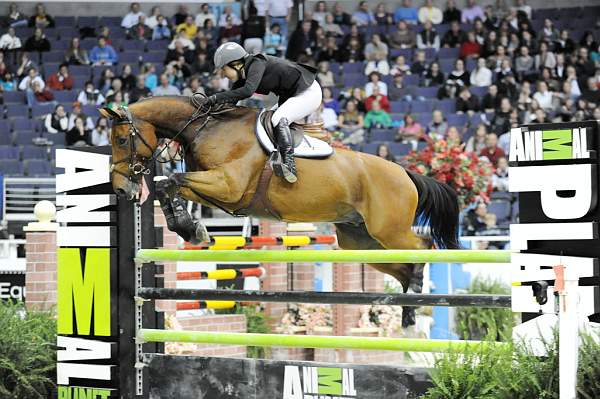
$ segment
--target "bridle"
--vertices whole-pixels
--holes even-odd
[[[167,145],[160,151],[156,153],[144,137],[134,122],[134,118],[131,112],[127,106],[123,105],[118,108],[121,116],[113,122],[113,126],[128,125],[129,154],[123,158],[112,162],[111,168],[111,172],[115,172],[121,175],[133,183],[140,183],[142,176],[150,174],[152,170],[146,165],[152,165],[153,161],[157,161],[159,156],[168,148],[170,142],[174,141],[194,122],[202,117],[206,117],[204,121],[198,129],[199,131],[208,123],[210,116],[212,107],[208,106],[205,110],[203,99],[207,97],[202,93],[195,93],[191,97],[190,102],[196,107],[196,111],[185,124],[173,137]],[[151,157],[143,157],[138,156],[136,139],[139,139],[144,146],[149,150],[152,155]],[[128,173],[120,171],[115,166],[121,163],[128,163]]]

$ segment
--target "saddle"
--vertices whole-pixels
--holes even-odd
[[[323,129],[323,123],[298,124],[294,122],[290,125],[290,129],[293,139],[295,157],[306,158],[326,158],[333,154],[333,149],[328,142],[329,136]],[[271,122],[271,120],[274,110],[262,110],[258,116],[256,126],[256,135],[259,142],[265,151],[270,154],[276,151],[276,145],[277,141],[275,137],[274,127]]]

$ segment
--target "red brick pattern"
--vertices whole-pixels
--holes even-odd
[[[27,232],[26,235],[26,304],[28,308],[33,309],[33,308],[47,310],[55,306],[57,301],[56,274],[57,261],[56,258],[56,232]]]
[[[239,332],[243,333],[247,331],[246,325],[246,317],[243,315],[234,314],[230,315],[207,315],[199,317],[194,317],[178,318],[178,321],[184,330],[216,332]],[[197,344],[193,352],[187,354],[201,356],[238,357],[246,357],[246,346],[216,345],[211,345]]]

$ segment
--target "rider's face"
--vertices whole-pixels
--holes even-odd
[[[223,73],[227,78],[233,82],[235,82],[237,81],[239,77],[237,72],[235,69],[228,65],[225,65],[223,68]]]

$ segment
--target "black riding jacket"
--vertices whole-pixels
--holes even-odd
[[[235,103],[238,101],[249,97],[256,93],[267,95],[272,92],[278,96],[280,105],[288,99],[299,94],[308,88],[314,82],[316,74],[316,69],[307,65],[294,63],[284,59],[266,55],[259,54],[255,55],[250,55],[245,58],[243,67],[245,79],[241,79],[235,82],[231,90],[215,94],[215,103]]]

